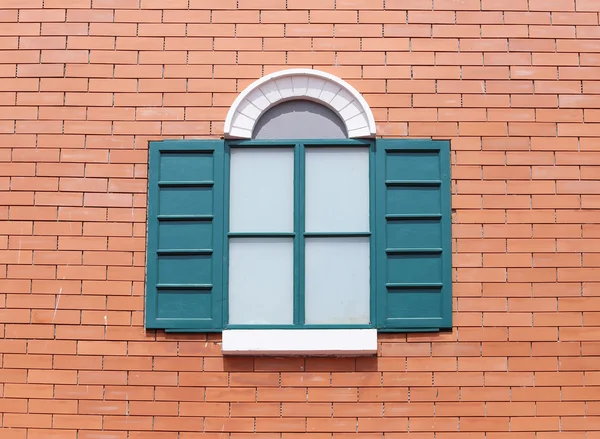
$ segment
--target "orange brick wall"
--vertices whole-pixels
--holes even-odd
[[[0,387],[1,439],[383,439],[480,439],[600,439],[600,0],[0,0]],[[452,138],[455,331],[442,334],[381,335],[378,358],[269,358],[225,359],[220,356],[219,335],[176,335],[143,331],[147,140],[165,137],[213,137],[222,135],[224,116],[237,93],[263,74],[289,67],[316,67],[340,76],[362,92],[375,113],[379,135]]]

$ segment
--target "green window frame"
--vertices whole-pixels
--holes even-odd
[[[225,329],[276,329],[375,328],[383,332],[412,332],[435,331],[452,328],[452,293],[450,177],[450,146],[448,141],[424,139],[352,139],[348,140],[286,140],[282,141],[168,140],[149,143],[147,262],[145,326],[149,329],[163,329],[168,332],[219,332]],[[369,213],[370,231],[366,233],[335,233],[317,234],[324,237],[369,235],[370,239],[370,325],[304,325],[304,240],[308,235],[304,230],[304,149],[320,147],[369,147]],[[285,236],[294,238],[294,325],[228,325],[228,242],[233,237]],[[259,147],[294,148],[294,233],[229,233],[229,161],[231,148],[254,148]]]
[[[372,231],[374,227],[375,209],[375,186],[374,182],[375,168],[374,141],[370,140],[336,139],[338,140],[295,140],[291,141],[273,140],[266,141],[262,140],[225,141],[225,174],[224,227],[225,231],[223,245],[224,250],[223,281],[223,320],[227,329],[302,329],[373,328],[376,320],[375,269],[375,241]],[[229,240],[229,238],[260,238],[265,237],[294,238],[294,244],[294,323],[289,325],[276,324],[272,325],[229,324],[228,306],[229,250]],[[305,241],[307,237],[331,238],[336,237],[369,237],[370,247],[370,324],[305,324]],[[229,186],[230,156],[229,152],[231,148],[294,148],[294,233],[278,232],[252,232],[232,233],[229,229],[229,211],[230,191]],[[370,232],[305,232],[305,148],[320,148],[318,147],[341,148],[369,148],[369,206]]]

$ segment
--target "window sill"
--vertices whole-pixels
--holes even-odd
[[[275,355],[356,356],[372,355],[377,353],[377,329],[261,329],[235,330],[224,330],[222,336],[222,351],[224,355]]]

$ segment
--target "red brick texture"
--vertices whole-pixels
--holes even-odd
[[[0,0],[0,439],[372,439],[508,439],[600,439],[600,1],[587,0]],[[221,136],[226,113],[237,93],[261,75],[288,67],[313,67],[336,74],[358,88],[373,109],[379,135],[451,138],[453,167],[454,325],[453,333],[381,335],[378,358],[271,358],[223,359],[217,335],[143,332],[147,152],[148,139]]]

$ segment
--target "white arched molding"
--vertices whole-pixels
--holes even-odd
[[[282,102],[297,99],[310,100],[328,107],[334,111],[345,124],[348,138],[369,137],[374,137],[376,133],[375,121],[371,110],[365,100],[357,90],[345,81],[328,73],[311,69],[288,69],[269,74],[251,84],[239,94],[230,108],[225,121],[224,134],[226,138],[251,139],[254,128],[260,117],[269,109]]]

